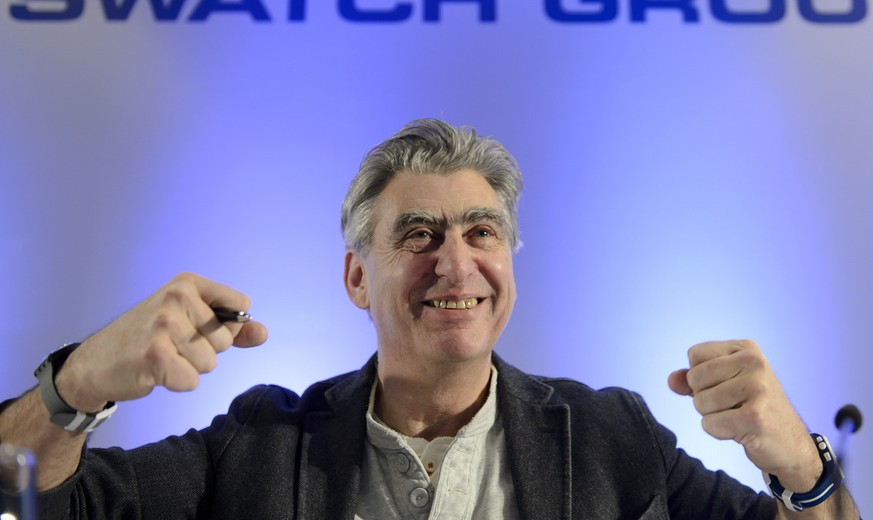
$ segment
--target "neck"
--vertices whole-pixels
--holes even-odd
[[[428,440],[444,436],[452,437],[471,420],[487,399],[491,372],[491,361],[489,356],[484,359],[455,364],[448,368],[422,367],[422,370],[396,369],[380,359],[378,367],[378,384],[374,406],[375,412],[388,426],[404,435],[424,438]]]

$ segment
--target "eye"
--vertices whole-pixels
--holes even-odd
[[[416,228],[405,235],[401,244],[403,248],[413,252],[422,252],[431,249],[436,243],[438,239],[437,235],[431,229],[425,228]]]
[[[407,238],[416,239],[423,239],[432,238],[433,236],[431,231],[424,229],[416,230],[409,234]]]
[[[478,243],[490,243],[490,242],[498,239],[498,235],[492,226],[479,225],[473,228],[468,234],[469,239]]]

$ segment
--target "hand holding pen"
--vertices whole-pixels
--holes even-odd
[[[227,286],[190,273],[184,273],[176,277],[142,302],[84,341],[70,356],[56,377],[56,386],[64,400],[79,411],[100,410],[107,401],[122,401],[140,398],[150,393],[155,386],[162,386],[174,391],[188,391],[198,387],[200,375],[211,371],[218,365],[218,355],[232,346],[249,347],[260,345],[267,340],[267,331],[263,324],[253,320],[248,313],[250,301],[247,296]]]

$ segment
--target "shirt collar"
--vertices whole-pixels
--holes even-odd
[[[374,380],[370,393],[368,408],[366,415],[368,440],[377,447],[391,449],[401,449],[413,445],[421,444],[418,438],[406,436],[396,431],[383,422],[374,412],[376,390],[378,382]],[[455,438],[469,437],[487,433],[495,423],[497,415],[497,389],[498,371],[492,364],[488,395],[485,402],[469,422],[459,430]]]

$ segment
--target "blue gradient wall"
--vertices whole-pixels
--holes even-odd
[[[9,17],[10,2],[0,2],[0,331],[0,395],[12,396],[33,385],[32,370],[49,350],[99,329],[180,271],[194,271],[239,288],[253,297],[252,313],[270,327],[271,341],[260,349],[228,352],[192,394],[156,391],[146,399],[126,404],[94,437],[94,445],[133,446],[207,424],[238,393],[259,382],[277,383],[301,391],[313,381],[359,367],[374,350],[374,336],[366,315],[348,302],[341,281],[343,246],[339,231],[339,204],[364,152],[413,118],[440,117],[494,135],[515,152],[527,179],[521,206],[522,249],[515,259],[520,298],[497,352],[530,372],[573,377],[595,386],[620,385],[639,391],[690,452],[761,490],[763,482],[738,445],[713,440],[703,432],[690,400],[673,395],[665,385],[668,372],[685,364],[685,350],[697,341],[745,337],[759,341],[810,428],[837,438],[832,414],[848,401],[873,414],[871,377],[873,225],[873,63],[871,23],[817,24],[803,20],[793,3],[776,24],[726,24],[715,20],[702,3],[699,23],[688,23],[672,10],[652,11],[644,23],[631,23],[624,3],[613,23],[568,24],[551,21],[539,3],[498,3],[497,21],[483,24],[473,4],[445,2],[439,23],[423,22],[422,3],[414,3],[411,18],[400,23],[354,23],[342,19],[333,2],[309,3],[303,22],[287,22],[280,3],[265,3],[275,19],[257,23],[244,13],[219,13],[200,23],[155,21],[147,4],[137,4],[128,21],[107,21],[99,4],[87,4],[81,18],[66,22],[22,22]],[[863,428],[855,439],[847,476],[864,513],[873,509],[873,429]],[[399,3],[373,1],[359,5],[385,9]]]

